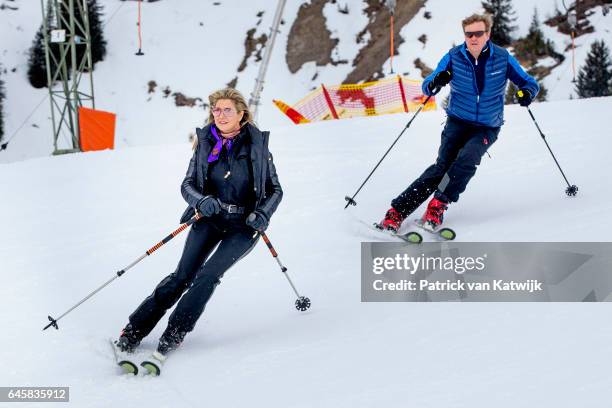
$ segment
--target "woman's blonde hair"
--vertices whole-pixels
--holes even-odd
[[[222,99],[232,100],[238,112],[245,112],[240,122],[240,127],[247,123],[253,123],[253,116],[249,109],[246,101],[243,95],[236,89],[230,87],[216,91],[209,95],[209,113],[208,124],[214,123],[214,117],[212,111],[217,102]]]

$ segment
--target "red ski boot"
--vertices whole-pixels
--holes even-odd
[[[379,225],[380,229],[385,229],[397,233],[401,225],[405,218],[403,215],[398,212],[395,208],[391,207],[386,213],[384,218]]]
[[[423,227],[432,231],[435,231],[442,224],[443,220],[444,211],[448,208],[448,203],[435,198],[432,198],[428,205],[427,209],[421,220]]]

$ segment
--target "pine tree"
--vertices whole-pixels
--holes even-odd
[[[491,31],[491,40],[496,44],[504,47],[510,45],[512,41],[512,37],[511,32],[517,29],[512,23],[516,20],[515,13],[512,8],[511,0],[486,0],[481,3],[485,10],[485,12],[491,15],[493,20],[493,25]]]
[[[47,86],[46,59],[44,41],[43,24],[41,24],[36,34],[29,52],[28,67],[28,78],[31,85],[36,88],[42,88]],[[52,2],[48,1],[46,13],[47,17],[47,27],[51,27],[54,16]],[[51,54],[58,58],[59,54],[59,46],[56,44],[51,44]],[[54,60],[50,55],[50,62],[54,71],[56,66]]]
[[[92,54],[92,64],[103,60],[106,53],[106,41],[103,34],[103,29],[101,21],[102,11],[102,6],[98,5],[97,0],[87,0],[88,17],[91,40]],[[77,25],[75,25],[76,35],[82,38],[86,37],[83,31],[79,28],[85,26],[80,16],[81,16],[79,5],[76,0],[73,4]],[[77,45],[77,66],[81,62],[86,50],[85,45]],[[62,11],[67,22],[69,19],[69,12],[67,8],[63,6]],[[83,0],[78,0],[82,7]]]
[[[36,35],[29,52],[28,73],[28,78],[32,86],[36,88],[41,88],[47,86],[47,81],[43,29],[42,24]],[[103,60],[106,53],[106,41],[103,35],[103,29],[101,20],[102,12],[102,6],[98,5],[97,0],[87,0],[88,12],[88,16],[90,27],[90,34],[92,41],[92,64]],[[77,45],[77,70],[86,50],[85,45]],[[84,34],[79,27],[84,25],[81,19],[77,17],[76,32],[77,36],[84,38]],[[59,45],[55,44],[51,44],[51,53],[59,58]],[[51,4],[49,1],[47,14],[49,19],[48,25],[50,28],[53,14]],[[65,21],[69,21],[69,12],[66,7],[61,7],[61,13],[63,14]],[[80,15],[78,6],[75,0],[74,5],[74,12],[76,16]],[[67,65],[70,71],[71,63],[71,54],[67,54]],[[51,62],[54,72],[55,64],[51,57]]]
[[[95,63],[103,60],[106,54],[106,47],[107,43],[103,34],[102,15],[103,7],[98,4],[96,0],[88,0],[88,13],[90,28],[90,33],[92,41],[92,63],[95,64]]]
[[[538,16],[537,8],[534,9],[534,13],[527,37],[531,50],[538,56],[542,56],[547,54],[547,44],[544,39],[544,35],[540,27],[540,22]]]
[[[612,62],[610,59],[610,51],[603,40],[592,42],[592,44],[584,65],[580,70],[577,78],[576,91],[579,97],[584,98],[612,95]]]
[[[43,28],[42,25],[37,32],[32,45],[29,51],[28,68],[27,76],[30,83],[34,88],[41,88],[47,86],[46,64],[45,59],[45,52],[43,40]]]
[[[549,57],[550,56],[561,63],[565,60],[565,56],[564,55],[557,52],[554,44],[550,39],[546,39],[546,48],[548,52]]]

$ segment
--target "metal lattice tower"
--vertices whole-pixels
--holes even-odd
[[[264,80],[274,44],[276,36],[279,31],[278,27],[279,27],[282,17],[283,10],[287,0],[279,0],[273,21],[267,43],[265,47],[263,59],[260,65],[253,92],[251,93],[251,97],[249,101],[249,109],[255,118],[257,117],[258,107],[260,103],[260,95],[263,89]]]
[[[81,151],[78,112],[78,108],[83,106],[83,101],[91,100],[91,107],[95,109],[91,41],[88,10],[88,0],[47,0],[47,5],[41,0],[43,19],[43,36],[48,86],[51,106],[51,117],[53,125],[54,154],[61,154]],[[64,132],[69,134],[71,146],[64,148],[58,148],[58,139]],[[81,88],[81,82],[84,72],[88,73],[89,81],[84,80],[85,84]]]

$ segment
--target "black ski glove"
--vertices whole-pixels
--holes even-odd
[[[209,217],[220,212],[221,208],[219,203],[215,197],[211,196],[207,196],[200,200],[200,201],[197,205],[197,210],[205,217]]]
[[[266,230],[268,226],[269,221],[265,215],[261,212],[256,210],[249,215],[245,221],[247,225],[257,231],[262,232]]]
[[[532,96],[529,90],[525,89],[520,89],[522,90],[517,91],[516,96],[518,101],[520,105],[525,107],[529,106],[532,101]]]
[[[429,84],[429,88],[430,92],[435,92],[433,91],[437,88],[441,88],[447,85],[450,81],[452,77],[451,71],[450,70],[446,70],[438,73],[434,78]]]

